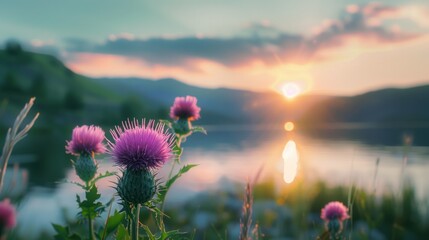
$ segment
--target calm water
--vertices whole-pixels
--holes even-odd
[[[200,164],[181,178],[169,193],[169,205],[184,201],[199,192],[222,188],[229,188],[234,186],[233,182],[244,183],[249,179],[253,179],[261,170],[260,181],[268,178],[273,179],[279,187],[288,186],[283,180],[283,150],[289,141],[295,141],[299,162],[297,176],[309,182],[321,179],[331,184],[356,185],[371,190],[376,189],[378,193],[385,191],[398,191],[403,178],[411,179],[422,201],[428,196],[429,190],[428,180],[429,166],[429,128],[389,129],[378,129],[372,128],[358,129],[332,128],[313,131],[301,131],[287,132],[280,126],[261,126],[256,128],[243,126],[238,129],[230,127],[208,127],[208,135],[196,134],[192,136],[183,145],[185,151],[182,157],[183,164],[192,163]],[[28,185],[22,185],[26,192],[19,208],[19,223],[28,235],[43,230],[51,232],[51,222],[63,222],[65,217],[73,218],[76,213],[75,195],[82,191],[71,184],[59,183],[55,184],[46,180],[56,179],[60,181],[64,176],[71,180],[78,180],[71,169],[58,167],[56,172],[51,166],[47,172],[40,162],[24,164],[33,160],[31,156],[24,155],[15,157],[24,163],[16,173],[24,182],[28,179]],[[114,177],[99,183],[106,201],[113,196],[112,183]],[[63,154],[64,145],[62,141],[57,141],[52,148],[58,148],[57,154],[52,154],[57,157],[48,161],[68,161],[69,157]],[[99,158],[101,171],[109,170],[114,171],[111,162],[105,156]],[[168,164],[162,171],[161,177],[171,168]],[[408,141],[411,146],[405,146],[403,141]],[[379,165],[375,176],[377,158]],[[404,157],[407,161],[404,168]]]

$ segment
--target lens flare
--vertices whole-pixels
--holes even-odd
[[[282,88],[282,92],[285,97],[289,99],[292,99],[299,95],[301,93],[301,89],[297,84],[292,82],[287,82],[289,83],[284,84]]]
[[[296,176],[298,167],[298,161],[299,159],[298,152],[296,147],[296,143],[292,140],[291,140],[287,142],[287,143],[282,154],[284,162],[284,174],[283,178],[286,183],[292,183]]]

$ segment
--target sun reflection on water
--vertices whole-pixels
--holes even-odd
[[[284,149],[282,154],[284,162],[284,172],[283,178],[286,183],[292,183],[295,178],[297,173],[299,156],[298,155],[296,144],[293,140],[289,140],[286,145]]]

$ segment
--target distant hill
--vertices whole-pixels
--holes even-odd
[[[203,112],[201,121],[205,123],[216,124],[222,124],[245,123],[249,124],[262,123],[282,123],[287,120],[294,120],[303,114],[304,111],[315,103],[327,97],[317,96],[302,96],[289,103],[283,96],[274,92],[256,92],[223,88],[211,89],[192,86],[171,78],[156,80],[137,78],[101,78],[99,79],[94,79],[97,83],[101,84],[115,91],[119,94],[135,94],[139,96],[143,96],[152,101],[157,102],[166,106],[170,106],[176,96],[182,96],[191,95],[198,98],[198,105],[201,106]]]
[[[125,119],[134,117],[139,118],[168,118],[168,107],[155,101],[150,101],[142,95],[124,94],[116,89],[111,89],[87,77],[78,74],[69,69],[59,60],[53,56],[25,51],[20,48],[0,50],[0,129],[4,126],[10,126],[18,112],[30,97],[36,96],[35,111],[42,112],[37,126],[52,128],[56,125],[66,126],[81,124],[94,124],[111,126]]]
[[[135,78],[89,78],[75,73],[69,69],[60,61],[52,56],[27,52],[20,49],[6,49],[0,51],[0,126],[8,125],[21,107],[32,96],[37,96],[36,107],[42,112],[40,124],[48,125],[54,123],[67,124],[91,123],[109,125],[116,124],[127,117],[168,118],[169,109],[176,96],[192,95],[197,97],[202,110],[201,124],[275,124],[287,121],[297,121],[305,125],[336,123],[386,123],[429,122],[429,112],[427,108],[429,101],[429,85],[402,89],[384,89],[350,97],[333,97],[310,95],[300,96],[290,102],[276,92],[256,92],[224,88],[212,89],[192,86],[171,78],[158,80]]]
[[[93,79],[75,73],[64,65],[61,61],[52,56],[28,52],[19,48],[0,50],[0,100],[7,108],[8,114],[0,109],[1,114],[0,125],[8,125],[21,107],[31,96],[36,96],[36,110],[43,112],[39,124],[48,125],[54,123],[62,124],[71,123],[90,123],[111,125],[129,117],[168,118],[169,109],[176,96],[192,95],[197,97],[202,110],[201,124],[241,124],[276,123],[298,118],[308,106],[318,101],[318,97],[310,96],[304,97],[290,104],[283,96],[273,92],[255,92],[222,88],[216,89],[203,88],[189,85],[174,79],[161,79],[157,80],[134,78],[107,78]]]
[[[301,122],[306,123],[360,123],[387,124],[396,125],[394,124],[421,123],[429,122],[429,85],[407,88],[391,88],[374,91],[351,97],[338,97],[327,99],[315,105],[307,111],[305,115],[301,118]]]

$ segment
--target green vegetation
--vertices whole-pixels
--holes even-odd
[[[253,227],[257,226],[259,234],[262,239],[316,239],[324,230],[324,223],[320,218],[321,208],[330,201],[340,201],[348,205],[350,186],[330,186],[325,182],[306,183],[298,181],[277,190],[273,181],[265,181],[255,186],[253,194]],[[377,197],[368,191],[361,189],[352,189],[353,194],[350,199],[352,203],[349,207],[351,218],[345,221],[344,232],[345,239],[361,240],[380,239],[398,240],[403,239],[425,239],[429,232],[429,214],[424,210],[427,204],[423,204],[417,200],[414,189],[411,185],[406,185],[399,193],[390,192]],[[211,191],[203,192],[188,201],[174,205],[170,205],[166,210],[165,224],[168,229],[180,229],[188,233],[187,238],[211,240],[228,239],[238,239],[240,218],[244,194],[244,186],[235,182],[233,190],[227,191]],[[153,213],[143,208],[140,221],[151,229],[157,229]],[[73,221],[69,221],[72,231],[82,235],[86,233],[85,228]],[[41,236],[37,239],[45,239]]]
[[[79,123],[92,122],[101,125],[110,125],[114,122],[118,122],[136,113],[140,116],[158,116],[161,112],[164,116],[165,106],[155,104],[150,107],[145,107],[144,98],[131,96],[127,94],[120,94],[88,78],[75,73],[63,65],[61,61],[51,56],[23,51],[18,42],[9,42],[5,50],[0,50],[0,101],[6,103],[4,115],[16,115],[17,109],[31,97],[35,96],[37,100],[36,111],[43,112],[41,122],[37,126],[59,123],[66,128]],[[8,122],[0,122],[0,129],[8,125]]]
[[[324,182],[306,183],[299,181],[277,190],[273,182],[269,181],[254,186],[253,223],[258,225],[259,230],[265,239],[278,239],[282,238],[295,239],[314,239],[323,232],[324,224],[320,217],[320,212],[324,205],[331,201],[340,201],[346,204],[350,201],[350,212],[351,218],[345,222],[344,236],[348,239],[364,240],[369,239],[424,239],[429,233],[429,218],[428,213],[424,211],[427,207],[427,203],[423,204],[417,200],[414,189],[411,185],[407,185],[398,193],[386,193],[378,197],[365,190],[353,188],[351,198],[349,198],[350,187],[346,186],[330,186]],[[189,232],[195,231],[196,239],[237,239],[238,235],[237,229],[239,220],[243,196],[239,192],[245,191],[237,185],[236,190],[231,192],[205,192],[184,204],[167,210],[168,222],[171,226],[177,226]]]
[[[22,106],[32,97],[36,96],[36,103],[32,111],[41,113],[37,123],[32,130],[32,134],[17,147],[16,154],[30,155],[33,161],[22,164],[34,174],[29,175],[29,181],[40,186],[54,186],[55,182],[63,179],[70,164],[64,152],[64,140],[57,139],[68,139],[72,128],[77,125],[88,124],[95,124],[103,127],[110,128],[131,116],[141,117],[162,118],[168,118],[168,107],[158,104],[152,104],[148,108],[142,97],[132,97],[128,94],[119,94],[88,78],[75,73],[69,69],[60,61],[54,57],[48,55],[25,52],[17,42],[11,42],[4,50],[0,50],[0,136],[5,136],[8,127],[12,125]]]

